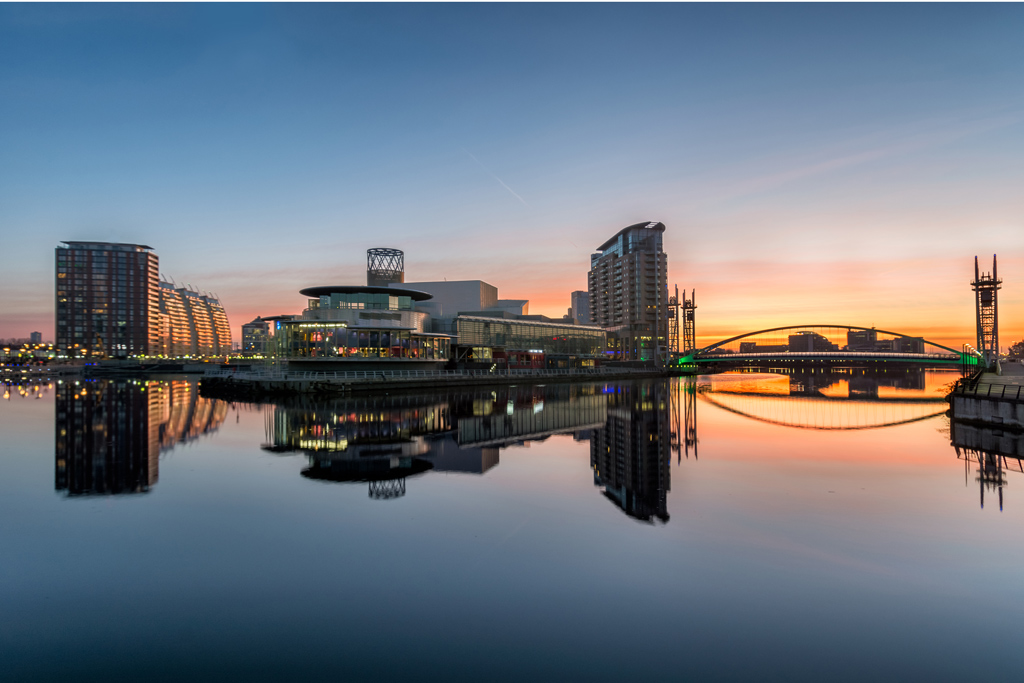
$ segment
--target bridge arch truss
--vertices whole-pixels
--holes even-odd
[[[847,325],[825,324],[791,325],[754,331],[728,338],[704,347],[681,359],[681,363],[741,362],[758,363],[824,361],[883,361],[928,363],[940,365],[951,365],[975,361],[974,356],[920,337],[881,329]]]

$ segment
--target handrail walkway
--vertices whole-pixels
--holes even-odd
[[[834,358],[841,359],[859,358],[857,359],[930,360],[953,361],[960,362],[960,354],[930,353],[874,352],[862,351],[781,351],[777,352],[719,352],[697,353],[694,357],[694,361],[711,360],[736,360],[759,359],[781,360],[791,358],[830,359]]]

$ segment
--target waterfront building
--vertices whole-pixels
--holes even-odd
[[[573,291],[571,294],[571,306],[569,314],[575,324],[582,325],[589,325],[593,324],[590,305],[590,294],[586,291]]]
[[[195,357],[227,355],[231,350],[231,334],[228,318],[219,300],[209,294],[204,294],[187,287],[179,287],[170,282],[160,281],[160,354],[171,357]]]
[[[430,301],[416,303],[416,309],[429,313],[431,320],[431,330],[436,333],[441,333],[453,336],[457,334],[455,320],[460,313],[484,312],[507,313],[518,315],[529,315],[529,301],[521,299],[499,299],[497,287],[480,280],[452,281],[431,281],[407,283],[403,286],[430,294]]]
[[[592,255],[588,281],[592,321],[608,332],[607,356],[613,360],[635,360],[650,361],[668,352],[668,321],[667,256],[663,251],[662,238],[665,227],[660,221],[629,225],[598,247],[598,251]]]
[[[370,359],[435,361],[447,361],[451,341],[447,335],[430,333],[427,329],[430,317],[428,313],[414,309],[414,303],[428,301],[432,295],[419,291],[389,287],[351,286],[320,286],[303,289],[300,293],[309,297],[307,308],[298,316],[275,320],[275,354],[292,362],[310,360]]]
[[[58,356],[70,358],[120,358],[157,354],[160,344],[158,258],[150,246],[118,243],[66,241],[55,249],[55,331]]]
[[[460,314],[456,317],[457,352],[456,360],[494,363],[511,369],[593,367],[603,358],[606,342],[606,332],[598,327],[577,325],[548,319],[543,316],[521,316],[500,312]]]
[[[270,330],[270,324],[259,316],[252,321],[242,325],[241,329],[242,333],[242,349],[243,353],[251,353],[262,354],[266,352],[267,342]]]

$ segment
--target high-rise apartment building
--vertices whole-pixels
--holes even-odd
[[[66,241],[55,249],[55,328],[57,354],[68,357],[113,358],[154,354],[160,343],[159,314],[158,257],[149,246],[114,243]]]
[[[229,323],[225,312],[219,301],[211,295],[203,294],[185,287],[178,287],[169,282],[160,281],[160,354],[171,357],[188,357],[225,355],[231,352],[231,335]]]
[[[597,253],[592,254],[588,282],[592,322],[608,331],[608,356],[614,360],[654,360],[667,355],[668,318],[667,257],[662,248],[662,237],[666,227],[661,222],[647,222],[628,226],[600,246]]]
[[[593,324],[591,315],[590,300],[590,294],[586,291],[573,291],[571,294],[571,305],[570,314],[575,324],[582,325],[589,325]]]

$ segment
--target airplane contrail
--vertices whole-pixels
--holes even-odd
[[[522,203],[528,206],[528,203],[518,194],[513,190],[502,180],[483,165],[474,155],[464,148],[462,149],[469,156],[489,175],[493,178]]]

